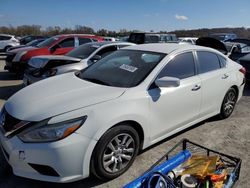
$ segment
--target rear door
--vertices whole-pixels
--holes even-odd
[[[207,51],[197,51],[198,72],[202,83],[202,102],[200,115],[203,117],[216,112],[219,112],[223,99],[227,91],[230,87],[230,75],[227,68],[226,67],[226,59],[223,57],[215,53]]]
[[[196,71],[195,63],[192,52],[186,52],[176,56],[169,62],[165,66],[156,78],[166,77],[165,76],[175,77],[180,79],[180,87],[159,88],[153,84],[148,91],[150,101],[151,119],[152,120],[151,139],[157,142],[159,140],[167,134],[172,131],[176,131],[191,122],[192,122],[198,118],[201,102],[201,82],[199,76],[197,76]]]

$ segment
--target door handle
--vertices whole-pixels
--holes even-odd
[[[226,74],[225,73],[222,77],[222,79],[227,79],[229,76]]]
[[[202,87],[199,85],[195,85],[192,89],[192,91],[196,91],[200,89]]]

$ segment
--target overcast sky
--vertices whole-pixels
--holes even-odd
[[[15,26],[27,24],[34,24],[41,25],[44,29],[48,26],[73,27],[76,25],[85,25],[94,28],[95,30],[103,28],[117,31],[124,28],[129,30],[160,31],[170,31],[180,29],[214,28],[219,27],[250,27],[250,0],[0,0],[0,26],[6,26],[11,25]]]

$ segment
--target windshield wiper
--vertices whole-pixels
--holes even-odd
[[[82,78],[85,80],[95,83],[99,84],[104,85],[110,86],[111,85],[101,80],[94,78]]]

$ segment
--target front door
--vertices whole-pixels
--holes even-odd
[[[164,88],[159,88],[153,84],[148,91],[150,102],[151,126],[151,141],[156,142],[168,135],[172,131],[176,132],[180,129],[185,125],[197,119],[199,115],[200,106],[201,102],[201,83],[200,79],[196,74],[195,64],[192,52],[186,52],[176,56],[169,62],[166,65],[159,74],[158,77],[159,78],[167,76],[179,78],[180,80],[180,86],[176,87]]]

